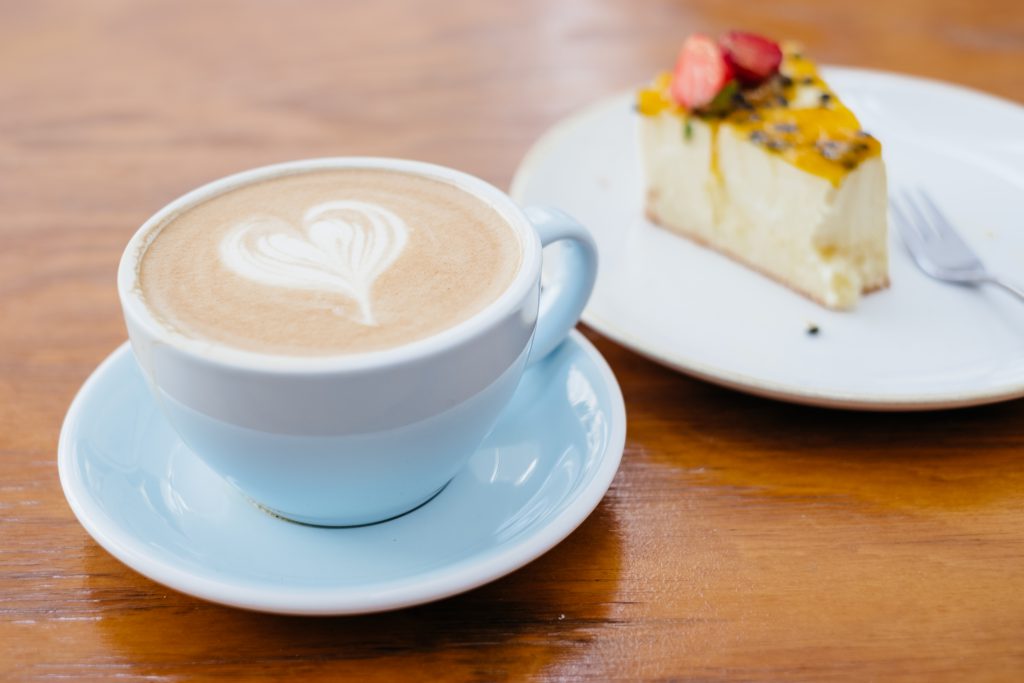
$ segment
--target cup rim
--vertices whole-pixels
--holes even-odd
[[[432,163],[397,158],[353,156],[312,158],[267,165],[232,174],[207,183],[171,201],[148,219],[137,229],[123,251],[118,267],[117,282],[118,294],[126,319],[143,329],[153,342],[162,343],[196,360],[237,369],[302,374],[341,371],[366,370],[410,362],[442,352],[467,341],[491,328],[517,308],[539,279],[541,260],[541,245],[537,234],[521,209],[508,195],[489,183],[467,173]],[[467,319],[427,337],[385,349],[345,354],[306,356],[266,353],[237,348],[222,343],[189,337],[161,325],[145,304],[138,287],[138,263],[161,226],[174,216],[210,198],[247,184],[282,176],[316,170],[351,168],[385,169],[425,176],[453,184],[488,204],[506,220],[519,239],[522,259],[513,280],[499,297]]]

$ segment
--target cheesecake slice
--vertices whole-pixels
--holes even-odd
[[[692,36],[684,46],[674,74],[663,74],[638,94],[641,154],[646,180],[646,213],[652,222],[729,256],[831,309],[854,308],[861,295],[888,286],[886,177],[879,142],[860,127],[857,119],[822,79],[814,63],[793,46],[779,47],[758,35],[731,33],[717,43],[703,36]]]

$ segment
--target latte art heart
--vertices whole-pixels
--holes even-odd
[[[395,213],[373,203],[351,200],[336,200],[318,204],[305,211],[302,227],[298,227],[275,217],[257,217],[246,220],[229,230],[220,243],[219,254],[224,265],[237,274],[261,284],[286,288],[329,292],[343,295],[356,303],[359,314],[352,319],[366,326],[377,326],[372,303],[372,285],[400,256],[408,240],[408,226]]]
[[[291,357],[328,357],[384,351],[433,337],[472,318],[497,300],[516,278],[525,252],[518,231],[490,202],[445,179],[383,167],[326,167],[256,176],[172,213],[146,233],[136,272],[139,294],[155,321],[174,335],[248,352]]]

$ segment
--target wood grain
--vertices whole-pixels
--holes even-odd
[[[388,680],[1023,680],[1024,666],[1024,402],[921,415],[850,414],[783,405],[719,389],[663,369],[591,333],[622,382],[629,410],[628,450],[608,498],[579,530],[551,553],[506,579],[454,599],[396,613],[345,619],[281,618],[226,609],[175,594],[128,570],[91,541],[63,502],[54,455],[62,416],[81,380],[124,338],[113,275],[124,242],[146,217],[183,191],[226,173],[274,161],[325,155],[369,153],[417,158],[458,167],[505,186],[526,148],[545,128],[578,106],[641,82],[670,62],[684,34],[743,26],[801,40],[822,61],[930,75],[1024,101],[1024,13],[1018,0],[794,1],[763,3],[593,1],[491,3],[378,0],[371,2],[7,2],[0,3],[0,619],[0,680],[175,680],[222,677]]]

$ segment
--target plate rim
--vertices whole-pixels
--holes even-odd
[[[730,389],[766,398],[802,405],[846,410],[898,412],[952,409],[997,403],[1024,397],[1024,381],[993,391],[958,391],[919,393],[896,393],[874,394],[869,393],[813,390],[800,385],[765,380],[726,368],[688,359],[658,345],[648,343],[595,312],[589,304],[580,318],[591,328],[619,344],[654,362],[692,377]],[[634,95],[635,88],[603,97],[571,112],[546,129],[529,148],[517,167],[510,185],[509,194],[520,205],[524,204],[524,195],[537,166],[550,155],[551,149],[567,134],[604,109],[620,107]],[[989,105],[1006,107],[1024,120],[1024,105],[971,87],[930,78],[882,70],[830,65],[822,65],[825,77],[876,79],[904,82],[983,100]]]
[[[276,585],[245,579],[236,581],[212,579],[208,574],[201,575],[145,551],[145,541],[124,528],[98,505],[74,467],[79,457],[72,436],[78,430],[84,409],[104,376],[127,355],[131,356],[130,342],[125,341],[98,364],[78,390],[65,415],[58,442],[57,465],[62,491],[73,513],[85,530],[100,546],[132,570],[170,589],[211,602],[252,611],[294,615],[327,616],[354,615],[389,611],[439,600],[474,589],[514,572],[558,545],[588,518],[606,494],[620,466],[625,447],[626,427],[625,403],[619,383],[603,355],[579,330],[573,330],[569,337],[592,364],[609,395],[609,430],[605,449],[593,475],[549,521],[525,537],[424,572],[375,584],[359,583],[329,587]]]

